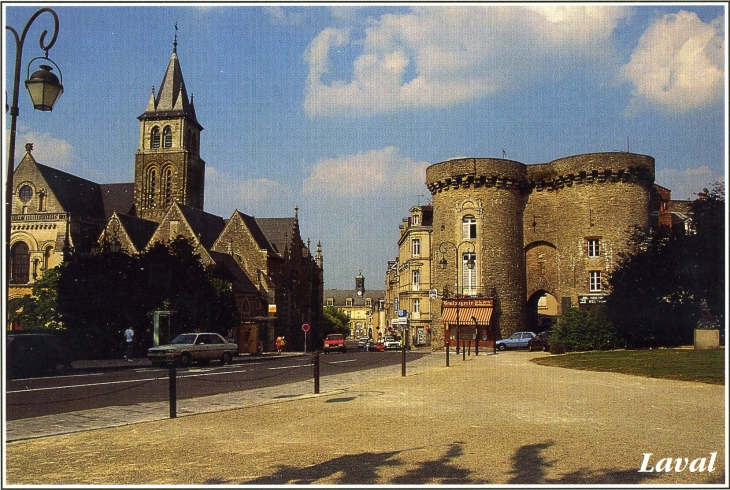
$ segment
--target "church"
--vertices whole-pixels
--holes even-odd
[[[31,292],[32,285],[47,270],[61,264],[73,254],[91,254],[107,247],[130,254],[137,254],[159,242],[165,243],[182,236],[193,243],[204,265],[223,264],[235,279],[231,286],[244,324],[256,327],[259,339],[267,350],[273,350],[275,337],[285,335],[294,348],[302,324],[320,325],[322,316],[323,281],[322,248],[318,242],[313,255],[310,240],[305,243],[300,234],[298,208],[294,208],[294,216],[283,218],[256,218],[235,209],[227,219],[203,211],[205,163],[200,154],[201,125],[197,119],[193,97],[188,95],[177,53],[177,42],[175,38],[172,54],[158,91],[153,90],[146,108],[140,116],[139,146],[134,159],[134,182],[107,184],[96,183],[44,165],[33,158],[33,143],[25,144],[26,153],[14,171],[8,294],[8,311],[16,300]]]

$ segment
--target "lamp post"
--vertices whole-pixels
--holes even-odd
[[[458,301],[459,291],[459,250],[465,243],[467,246],[467,253],[470,253],[466,263],[468,269],[472,270],[475,266],[475,262],[471,255],[475,250],[474,242],[468,241],[463,241],[457,245],[454,242],[446,241],[439,244],[439,251],[441,254],[441,260],[439,261],[439,265],[443,271],[447,268],[448,262],[445,257],[447,246],[450,246],[454,248],[455,257],[456,279],[456,295]],[[459,351],[460,331],[459,304],[457,300],[456,313],[457,335],[456,352],[458,356]],[[450,339],[448,339],[448,343],[450,344]]]
[[[13,179],[17,121],[19,110],[18,104],[20,73],[22,61],[22,52],[26,36],[31,25],[40,15],[46,12],[50,13],[54,20],[54,31],[51,39],[46,45],[45,40],[48,30],[43,30],[40,36],[39,43],[41,50],[45,51],[45,57],[39,57],[32,59],[28,66],[28,74],[32,63],[37,59],[42,59],[58,67],[48,56],[48,52],[55,43],[58,33],[59,22],[56,12],[49,8],[42,8],[34,13],[26,24],[20,36],[14,28],[6,25],[6,29],[12,33],[16,43],[16,53],[14,69],[13,88],[11,104],[9,108],[11,118],[10,133],[8,143],[8,154],[6,192],[6,258],[8,270],[8,279],[11,275],[10,266],[11,216],[12,212]],[[43,63],[40,69],[27,77],[25,84],[29,93],[35,109],[50,112],[63,91],[62,83],[56,75],[51,72],[52,66]]]

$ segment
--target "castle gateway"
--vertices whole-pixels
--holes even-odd
[[[605,292],[605,277],[615,265],[620,253],[627,250],[627,241],[634,227],[647,228],[649,222],[655,163],[651,156],[620,152],[574,155],[543,164],[528,165],[504,159],[472,158],[450,160],[432,165],[427,169],[426,184],[433,197],[433,285],[440,292],[432,304],[434,346],[444,345],[445,327],[454,340],[454,327],[473,326],[482,341],[492,341],[495,335],[505,337],[516,331],[536,329],[538,308],[552,308],[555,315],[572,305],[602,303]]]

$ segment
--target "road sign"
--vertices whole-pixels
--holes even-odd
[[[398,310],[397,313],[398,317],[407,317],[407,310]]]
[[[306,323],[305,322],[302,326],[302,329],[304,332],[308,332],[310,329],[310,325]]]

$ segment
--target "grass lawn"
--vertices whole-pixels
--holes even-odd
[[[725,350],[661,349],[653,350],[627,350],[582,352],[536,358],[532,361],[541,365],[596,371],[605,371],[649,377],[701,382],[715,384],[725,384]]]

